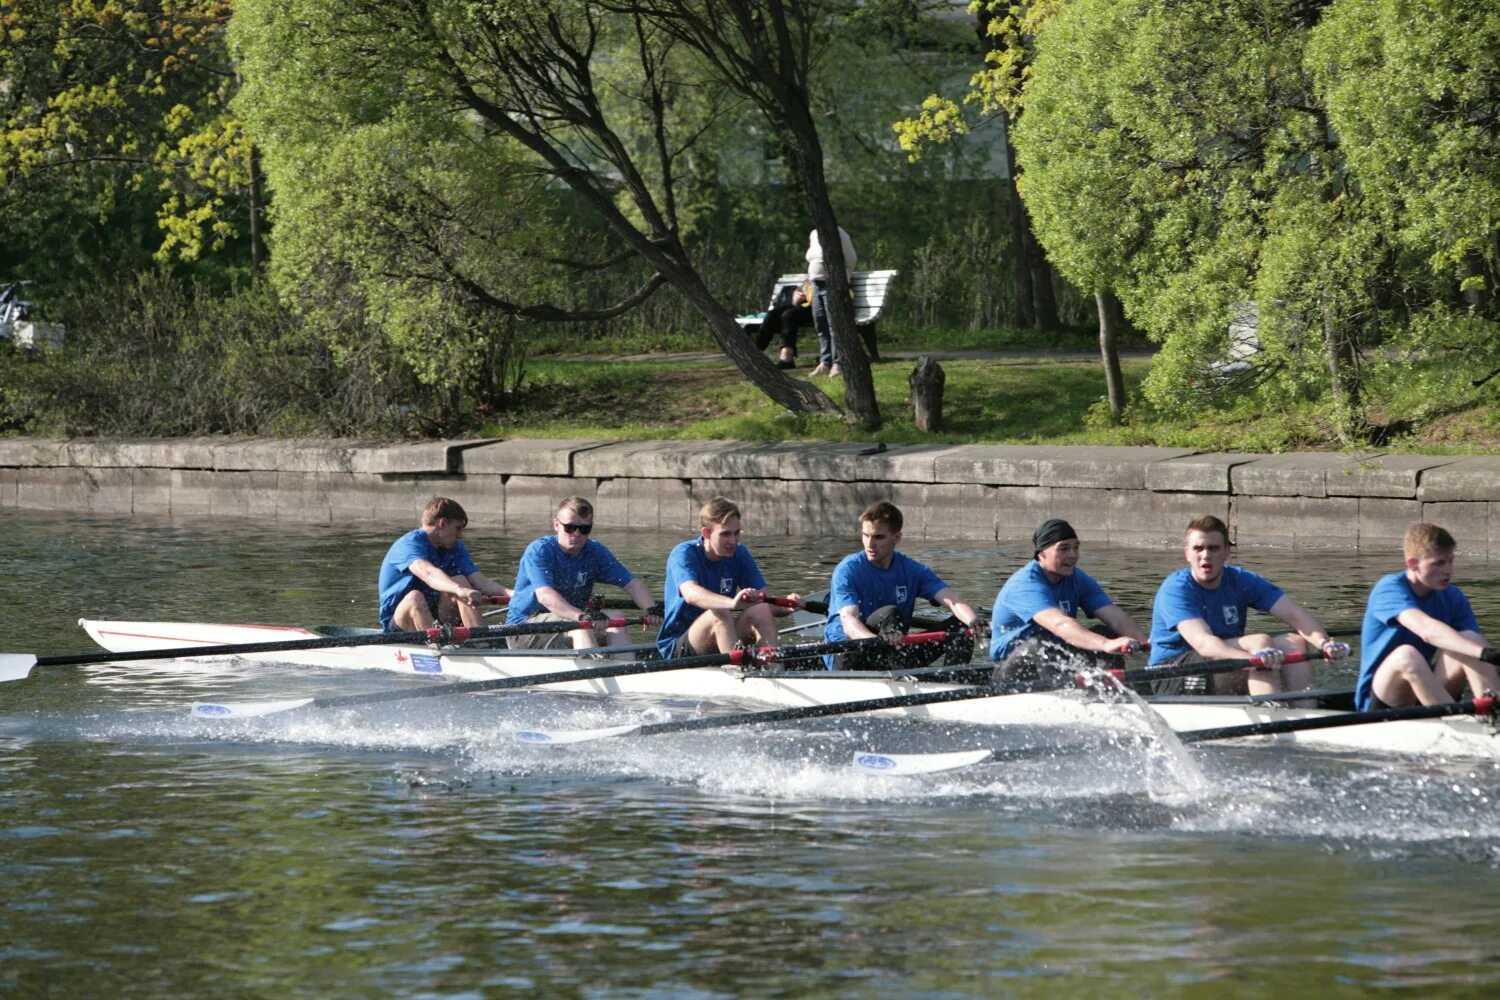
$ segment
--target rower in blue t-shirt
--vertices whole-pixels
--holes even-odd
[[[1218,660],[1258,660],[1259,668],[1215,674],[1213,685],[1187,684],[1179,677],[1150,683],[1153,693],[1164,694],[1209,689],[1219,693],[1270,693],[1304,690],[1311,687],[1312,672],[1310,663],[1284,663],[1287,653],[1304,654],[1308,644],[1320,647],[1324,659],[1339,659],[1349,656],[1349,645],[1332,640],[1313,616],[1265,578],[1237,566],[1226,565],[1228,553],[1228,528],[1219,518],[1209,515],[1189,523],[1183,552],[1189,566],[1168,576],[1159,587],[1153,607],[1150,666]],[[1293,634],[1274,636],[1262,632],[1246,633],[1249,608],[1274,616],[1297,631]]]
[[[596,581],[622,587],[640,609],[645,610],[648,624],[659,617],[648,589],[603,544],[589,537],[594,525],[594,508],[586,498],[571,496],[559,501],[552,518],[553,534],[540,537],[528,545],[521,559],[506,624],[518,624],[530,621],[576,621],[586,615]],[[603,643],[616,646],[627,644],[629,636],[625,627],[597,630],[581,629],[568,632],[510,637],[509,645],[519,648],[592,648]]]
[[[896,551],[904,521],[902,512],[892,503],[881,501],[871,504],[860,516],[862,550],[845,557],[837,566],[831,579],[824,635],[826,641],[883,637],[894,647],[826,655],[824,659],[829,669],[907,669],[929,665],[941,654],[949,664],[968,663],[972,657],[975,626],[983,628],[976,611],[962,599],[927,566]],[[901,646],[899,639],[909,631],[918,598],[949,608],[954,624],[970,628],[969,634],[957,633],[948,641]]]
[[[1000,663],[1000,680],[1012,683],[1033,683],[1032,674],[1043,673],[1061,664],[1058,653],[1117,656],[1138,650],[1145,642],[1144,635],[1128,614],[1113,603],[1096,581],[1077,567],[1081,542],[1069,522],[1055,518],[1041,524],[1033,535],[1034,559],[1010,576],[997,594],[992,615],[990,657]],[[1095,618],[1112,634],[1106,635],[1082,625],[1075,616],[1081,611]],[[1045,676],[1034,680],[1045,684]]]
[[[480,573],[460,538],[469,519],[461,505],[449,498],[433,497],[423,510],[420,527],[398,538],[385,555],[380,570],[378,584],[381,628],[386,631],[427,630],[440,620],[446,624],[483,625],[483,619],[476,607],[482,593],[507,598],[511,591]]]
[[[1475,696],[1500,690],[1500,651],[1487,644],[1465,594],[1451,583],[1456,543],[1451,533],[1436,525],[1420,523],[1409,526],[1402,541],[1406,570],[1380,578],[1370,592],[1363,623],[1361,668],[1356,688],[1356,707],[1362,711],[1386,707],[1446,704],[1457,698],[1467,682]]]
[[[668,557],[664,593],[665,614],[656,642],[663,658],[732,652],[739,643],[750,642],[760,647],[780,645],[775,617],[788,615],[804,605],[799,594],[786,595],[791,607],[782,608],[766,602],[767,585],[748,549],[740,544],[741,518],[738,506],[721,496],[708,501],[699,512],[700,536],[676,545]]]

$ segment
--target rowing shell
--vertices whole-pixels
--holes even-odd
[[[830,704],[945,689],[959,685],[916,682],[868,672],[786,671],[746,671],[736,667],[705,667],[549,685],[552,690],[600,695],[626,694],[712,701],[750,702],[782,707]],[[569,651],[544,652],[487,648],[443,648],[412,646],[357,646],[246,655],[244,659],[339,669],[374,669],[463,680],[521,677],[608,662]],[[1138,734],[1147,727],[1140,710],[1073,691],[1013,695],[910,707],[883,713],[978,725],[1082,727]],[[1304,731],[1254,738],[1320,748],[1500,760],[1500,740],[1493,725],[1475,717],[1459,716]],[[193,623],[81,620],[80,624],[101,647],[115,652],[357,634],[353,630]],[[1343,714],[1329,709],[1287,707],[1235,697],[1156,700],[1144,699],[1167,726],[1178,732],[1289,719],[1303,719]]]

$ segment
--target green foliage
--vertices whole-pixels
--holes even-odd
[[[55,314],[68,325],[64,349],[31,353],[0,345],[0,431],[53,436],[186,436],[210,434],[298,435],[311,434],[363,436],[409,432],[416,427],[411,415],[394,404],[409,397],[411,386],[370,350],[337,366],[322,341],[263,290],[225,296],[189,286],[160,271],[84,289],[57,302]]]
[[[231,34],[247,83],[236,104],[264,138],[266,173],[275,195],[273,282],[286,299],[330,334],[333,356],[340,361],[362,350],[364,337],[379,336],[420,383],[445,397],[456,413],[501,406],[520,373],[523,357],[510,300],[542,297],[557,281],[544,262],[559,252],[549,216],[553,205],[540,176],[515,144],[487,132],[442,95],[438,59],[416,23],[359,0],[248,1],[237,11]],[[337,313],[352,307],[364,322],[340,325]]]
[[[225,109],[236,82],[222,38],[231,0],[191,0],[48,3],[31,0],[0,0],[0,213],[0,272],[22,270],[49,294],[84,272],[106,277],[124,267],[148,266],[151,253],[161,260],[189,261],[230,248],[243,255],[241,234],[248,217],[250,142],[242,127]]]
[[[1494,292],[1500,279],[1500,114],[1496,104],[1495,66],[1500,65],[1500,11],[1479,0],[1337,0],[1313,34],[1308,60],[1328,104],[1330,120],[1362,191],[1373,204],[1387,233],[1403,248],[1420,255],[1448,289]]]
[[[1071,0],[1042,35],[1023,117],[1014,133],[1029,207],[1051,258],[1075,283],[1116,288],[1132,320],[1165,345],[1145,389],[1152,405],[1167,414],[1216,402],[1225,388],[1206,368],[1229,352],[1228,326],[1248,303],[1258,303],[1260,352],[1254,359],[1254,377],[1240,382],[1235,393],[1267,399],[1346,399],[1351,389],[1329,367],[1332,355],[1353,358],[1359,337],[1379,328],[1368,294],[1381,277],[1380,237],[1358,195],[1345,187],[1341,161],[1303,65],[1306,7],[1297,0],[1167,3],[1160,0]]]

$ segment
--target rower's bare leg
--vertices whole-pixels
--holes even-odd
[[[1274,678],[1280,692],[1293,692],[1307,690],[1313,688],[1314,662],[1285,663],[1278,671],[1271,672],[1268,676]],[[1297,634],[1276,636],[1271,644],[1287,653],[1305,654],[1308,650],[1306,642]],[[1314,701],[1304,699],[1288,702],[1295,707],[1317,707]]]
[[[419,590],[413,589],[405,594],[393,614],[392,622],[395,629],[402,631],[424,631],[434,627],[436,623],[428,604],[425,594]]]
[[[740,640],[752,642],[757,646],[779,646],[779,635],[772,606],[762,603],[749,606],[741,613],[737,626],[737,635]]]
[[[484,620],[482,614],[478,608],[459,601],[451,595],[443,594],[440,598],[440,610],[444,601],[454,609],[456,620],[469,627],[478,627],[484,625]],[[460,587],[472,589],[472,585],[465,575],[452,576],[453,581]]]
[[[1372,691],[1381,702],[1392,707],[1404,707],[1419,703],[1423,705],[1438,705],[1451,703],[1454,699],[1419,650],[1409,645],[1401,645],[1394,650],[1379,664],[1372,681]]]
[[[1500,692],[1500,679],[1493,665],[1466,656],[1440,651],[1434,658],[1433,669],[1446,690],[1455,700],[1463,695],[1466,681],[1471,694],[1476,697],[1482,696],[1488,692]]]
[[[726,610],[706,611],[695,619],[689,627],[687,634],[688,642],[694,651],[716,650],[721,653],[733,652],[738,640],[736,622],[740,613]]]

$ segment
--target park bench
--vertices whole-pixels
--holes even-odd
[[[852,284],[857,327],[871,360],[879,361],[876,333],[876,324],[883,310],[891,284],[899,273],[896,269],[857,272],[853,275]],[[777,278],[772,290],[768,311],[791,289],[802,286],[807,279],[805,274],[784,274]],[[735,320],[745,332],[752,336],[759,332],[767,312],[738,316]]]

